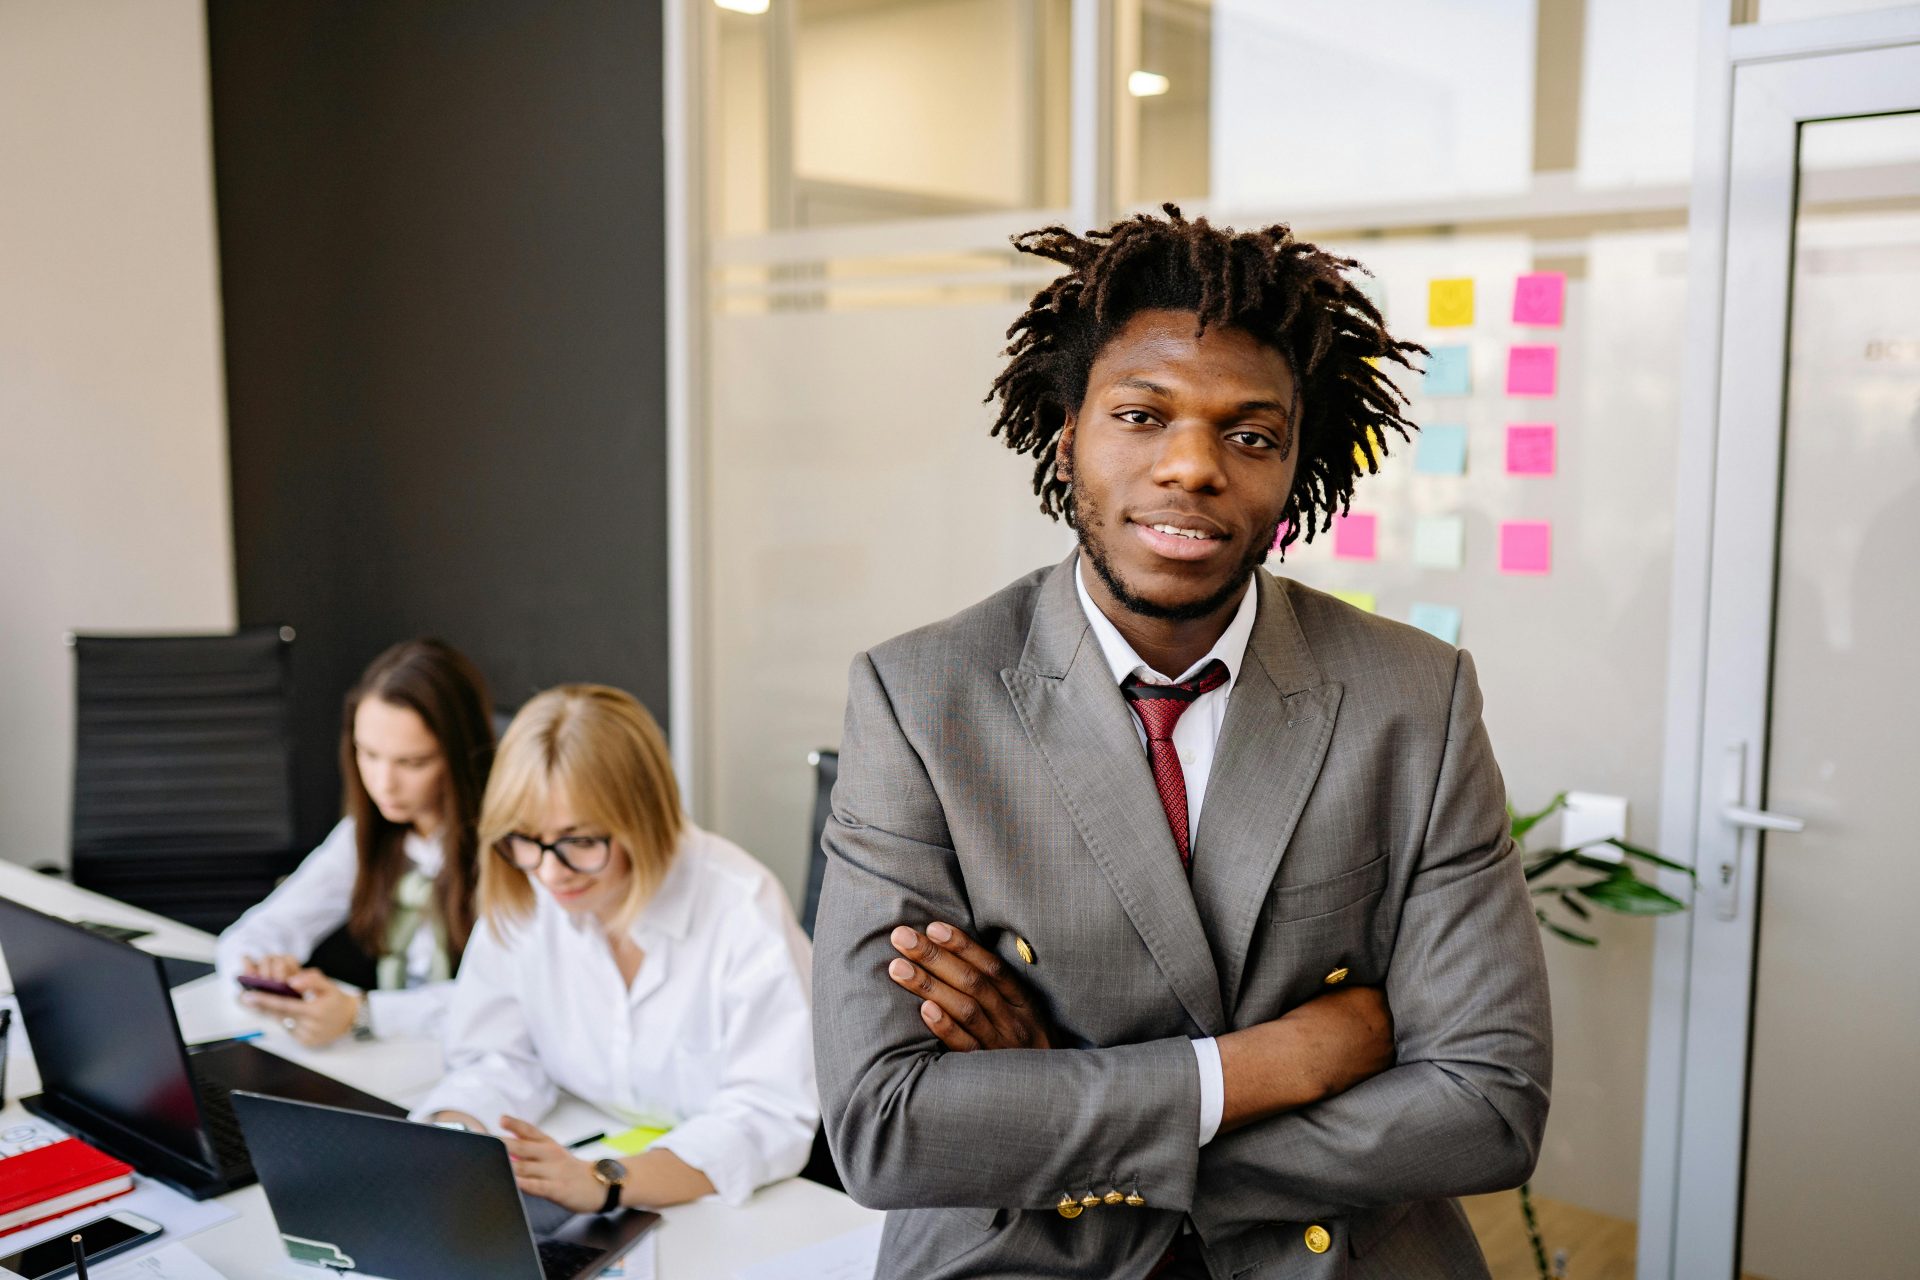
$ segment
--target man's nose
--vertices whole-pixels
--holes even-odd
[[[1225,483],[1225,473],[1222,455],[1223,443],[1210,424],[1188,421],[1175,421],[1162,435],[1161,449],[1154,468],[1153,478],[1156,484],[1175,486],[1187,491],[1202,492],[1218,491]]]

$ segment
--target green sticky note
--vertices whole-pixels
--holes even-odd
[[[1347,603],[1368,612],[1376,612],[1376,598],[1373,593],[1358,591],[1332,590],[1329,594]]]
[[[646,1149],[659,1138],[670,1132],[669,1128],[640,1125],[603,1139],[601,1144],[623,1155],[634,1155]]]

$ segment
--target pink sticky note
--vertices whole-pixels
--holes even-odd
[[[1377,517],[1372,514],[1351,514],[1334,517],[1334,556],[1341,559],[1372,560],[1376,558]]]
[[[1559,272],[1543,272],[1521,275],[1517,278],[1511,320],[1516,324],[1538,326],[1561,326],[1563,318],[1565,285],[1565,275]]]
[[[1509,425],[1506,438],[1506,472],[1513,475],[1549,476],[1555,473],[1556,428],[1549,424]]]
[[[1500,571],[1509,574],[1548,574],[1551,566],[1551,524],[1544,521],[1504,522],[1500,525]]]
[[[1537,345],[1514,345],[1510,347],[1507,372],[1506,393],[1511,396],[1551,396],[1556,393],[1557,347],[1551,344]]]

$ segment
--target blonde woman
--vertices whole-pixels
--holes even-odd
[[[669,1205],[712,1195],[737,1205],[759,1187],[801,1170],[819,1120],[810,1041],[809,946],[777,881],[745,851],[686,822],[663,738],[646,710],[627,693],[601,686],[568,684],[535,696],[516,716],[500,743],[481,812],[480,916],[452,995],[445,1036],[448,1073],[413,1113],[419,1118],[502,1132],[522,1188],[578,1212]],[[535,1127],[562,1088],[628,1123],[670,1128],[651,1148],[624,1161],[585,1162]]]

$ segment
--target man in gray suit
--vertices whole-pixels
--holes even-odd
[[[1478,1277],[1487,1269],[1455,1196],[1516,1186],[1533,1168],[1549,1101],[1550,1027],[1543,960],[1469,656],[1438,640],[1261,570],[1267,552],[1324,529],[1405,422],[1398,393],[1377,367],[1421,350],[1393,339],[1343,262],[1274,228],[1235,235],[1168,211],[1083,237],[1052,227],[1016,243],[1066,266],[1013,327],[995,432],[1035,459],[1041,506],[1077,529],[1077,553],[945,621],[887,642],[854,660],[814,953],[816,1056],[830,1145],[853,1198],[888,1209],[882,1277]]]

